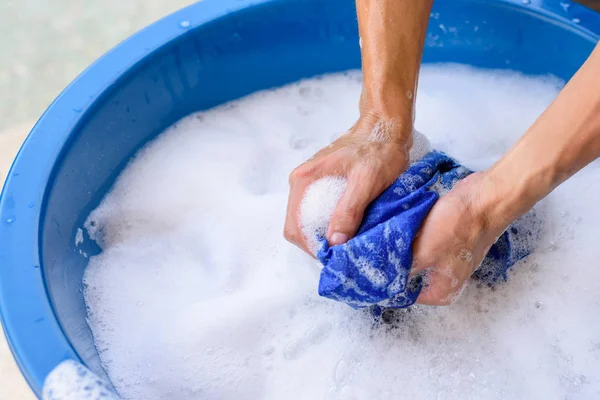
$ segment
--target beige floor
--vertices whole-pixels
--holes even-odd
[[[34,122],[49,104],[71,80],[99,56],[132,33],[165,15],[194,2],[193,0],[104,0],[99,2],[72,0],[0,0],[0,186],[4,181],[13,159]],[[0,400],[35,399],[33,395],[16,367],[0,328]]]
[[[13,360],[12,356],[3,336],[0,339],[0,381],[2,386],[0,389],[0,399],[5,400],[13,400],[18,399],[33,400],[35,398],[22,376],[19,370]]]
[[[27,385],[13,359],[0,327],[0,400],[31,399],[35,398]],[[26,122],[0,133],[0,182],[3,182],[7,174],[13,159],[30,129],[33,124],[32,122]]]

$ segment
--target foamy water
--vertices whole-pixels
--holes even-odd
[[[360,74],[350,73],[306,81],[273,91],[261,93],[182,120],[141,151],[119,178],[113,190],[90,216],[85,228],[101,245],[104,253],[91,259],[84,278],[90,324],[100,356],[115,387],[124,399],[566,399],[586,399],[600,397],[600,270],[595,248],[600,216],[595,207],[600,190],[593,186],[600,178],[599,166],[595,163],[564,185],[540,205],[548,214],[541,244],[535,255],[512,268],[508,283],[493,290],[470,285],[454,306],[439,308],[415,306],[407,310],[386,314],[377,322],[368,314],[317,296],[319,265],[282,238],[290,171],[352,125],[358,116]],[[512,73],[483,72],[459,66],[428,67],[423,70],[418,96],[416,128],[428,136],[433,148],[449,153],[470,168],[483,169],[500,156],[539,115],[556,94],[561,83],[551,79],[531,79]]]
[[[78,362],[71,360],[65,360],[51,371],[45,379],[42,394],[42,400],[120,400],[118,396],[114,394],[109,385]]]

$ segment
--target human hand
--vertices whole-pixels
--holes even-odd
[[[448,305],[458,298],[474,272],[484,259],[491,247],[514,219],[508,215],[498,212],[502,199],[492,183],[488,174],[484,172],[472,174],[459,183],[435,204],[425,221],[413,245],[413,268],[410,276],[425,272],[424,286],[417,302],[426,305]]]
[[[436,203],[426,220],[413,246],[413,266],[412,275],[428,270],[427,283],[416,302],[431,305],[443,305],[451,303],[460,293],[471,275],[481,263],[491,246],[510,224],[524,214],[559,185],[581,169],[600,156],[600,81],[596,79],[600,64],[600,44],[590,57],[546,110],[511,149],[487,171],[469,176]]]
[[[346,177],[347,185],[332,215],[326,236],[331,246],[342,244],[354,236],[362,221],[364,211],[369,204],[397,179],[407,166],[413,131],[412,118],[383,118],[372,112],[363,111],[360,119],[349,131],[293,171],[290,176],[290,191],[284,233],[285,238],[308,253],[314,256],[301,230],[300,217],[300,206],[307,187],[317,180],[327,176]]]
[[[312,255],[300,225],[300,204],[307,187],[315,181],[326,176],[346,177],[347,186],[333,213],[325,236],[331,245],[343,244],[355,234],[361,223],[364,211],[368,204],[392,184],[408,165],[408,155],[412,142],[414,111],[418,78],[426,34],[427,26],[433,0],[398,2],[357,0],[356,5],[359,30],[363,79],[363,89],[360,100],[360,118],[350,131],[293,171],[290,177],[290,193],[284,231],[285,238]]]

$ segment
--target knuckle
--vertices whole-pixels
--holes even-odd
[[[299,167],[295,169],[289,174],[289,181],[290,185],[293,185],[294,182],[298,180],[299,176]]]
[[[361,213],[357,205],[348,205],[337,209],[334,213],[332,217],[331,224],[346,224],[355,220],[360,217]]]
[[[443,306],[451,305],[459,296],[459,291],[455,284],[444,284],[439,290],[437,294],[436,298],[438,305]]]
[[[305,163],[296,168],[291,172],[289,176],[289,180],[291,184],[297,181],[305,179],[311,176],[314,172],[314,168],[309,165]]]
[[[419,297],[419,302],[423,304],[434,306],[446,306],[450,305],[459,297],[460,291],[455,285],[452,285],[451,280],[443,273],[436,269],[430,271],[428,282],[425,286]]]
[[[353,204],[348,206],[347,206],[344,211],[344,217],[349,220],[355,220],[360,217],[362,213],[360,209],[357,205]]]
[[[286,240],[290,242],[295,243],[295,240],[297,236],[297,234],[295,230],[290,228],[289,226],[285,226],[284,228],[283,235]]]

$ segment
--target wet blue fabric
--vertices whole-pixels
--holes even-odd
[[[320,295],[359,308],[374,306],[389,308],[403,308],[414,304],[422,288],[422,281],[419,277],[408,280],[412,262],[412,244],[426,217],[441,195],[473,172],[442,152],[432,151],[420,160],[414,163],[385,191],[367,208],[363,221],[355,237],[345,244],[330,247],[325,239],[321,238],[321,247],[316,256],[323,265],[318,290]],[[482,264],[475,273],[474,277],[490,285],[506,278],[507,269],[529,254],[535,241],[530,239],[535,233],[535,214],[530,214],[516,222],[502,235],[490,250]]]

